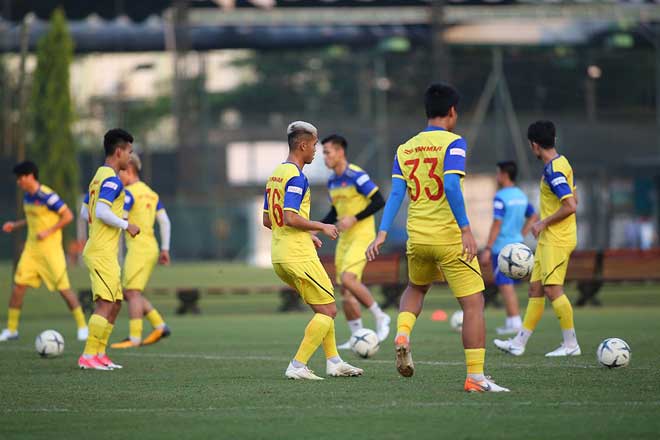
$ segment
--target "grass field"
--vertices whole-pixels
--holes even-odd
[[[154,302],[161,309],[173,331],[173,336],[154,346],[128,351],[112,351],[113,359],[126,367],[114,372],[79,371],[74,365],[83,345],[75,341],[73,322],[60,299],[43,291],[28,294],[21,322],[21,340],[0,345],[0,438],[233,438],[293,439],[504,438],[544,439],[593,438],[659,438],[660,429],[660,342],[660,286],[608,286],[601,297],[606,307],[576,310],[577,331],[584,354],[576,359],[546,359],[542,355],[559,344],[561,337],[552,309],[548,309],[523,358],[513,358],[490,348],[494,327],[501,324],[502,310],[487,310],[489,336],[486,371],[514,392],[508,394],[470,395],[462,392],[464,369],[460,337],[444,322],[434,322],[429,319],[432,309],[455,310],[455,302],[443,288],[435,288],[415,329],[413,347],[417,369],[414,378],[399,378],[394,368],[391,344],[386,342],[373,360],[357,360],[349,352],[343,357],[366,369],[362,378],[330,379],[317,383],[286,381],[282,374],[300,339],[309,313],[277,314],[278,295],[231,295],[202,297],[200,316],[174,317],[174,296],[154,296]],[[236,265],[190,264],[156,271],[154,286],[274,283],[272,272]],[[618,336],[629,342],[633,351],[630,367],[613,371],[596,366],[595,347],[607,336]],[[55,359],[40,359],[33,350],[35,335],[48,327],[62,332],[67,343],[64,355]],[[0,266],[0,324],[4,326],[10,276],[9,266]],[[113,337],[114,341],[127,336],[127,319],[123,310]],[[76,287],[86,286],[86,274],[77,268],[71,276]],[[310,365],[318,372],[325,372],[322,352],[317,352]],[[337,318],[339,342],[349,335],[343,318]],[[367,312],[366,325],[373,324]]]

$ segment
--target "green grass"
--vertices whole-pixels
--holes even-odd
[[[366,369],[364,378],[330,379],[317,383],[287,381],[283,377],[284,368],[296,349],[310,315],[306,313],[277,314],[278,296],[265,294],[204,296],[201,301],[203,315],[178,317],[172,314],[176,304],[173,295],[152,297],[174,331],[172,337],[156,345],[131,351],[112,351],[113,359],[126,367],[114,372],[78,371],[74,365],[83,345],[75,341],[74,323],[58,297],[41,290],[28,293],[20,326],[21,340],[0,345],[0,438],[253,438],[273,439],[326,438],[336,439],[511,438],[537,439],[600,438],[657,438],[660,431],[660,375],[659,370],[660,298],[658,285],[639,286],[610,286],[600,295],[606,307],[576,310],[577,329],[584,356],[567,359],[545,359],[543,353],[556,347],[561,338],[552,310],[548,308],[522,359],[505,355],[488,346],[487,372],[514,392],[504,395],[468,395],[461,391],[464,376],[463,355],[459,335],[450,331],[447,323],[430,321],[432,309],[456,310],[456,304],[444,288],[434,288],[412,338],[417,371],[412,379],[399,378],[394,368],[390,343],[385,343],[374,359],[358,360],[348,353],[343,357]],[[276,281],[271,272],[237,265],[205,263],[176,266],[157,270],[152,284],[164,287],[175,285],[272,284]],[[631,366],[625,369],[609,370],[597,366],[594,353],[599,341],[613,335],[629,341],[633,351]],[[63,357],[41,360],[33,350],[35,335],[48,327],[62,332],[67,344]],[[8,265],[0,266],[0,304],[6,304],[10,279]],[[503,318],[503,311],[488,309],[487,318],[490,337]],[[123,310],[112,339],[122,339],[127,333],[127,318]],[[71,275],[75,288],[86,287],[86,272],[76,268]],[[344,318],[336,319],[339,342],[348,336]],[[325,371],[321,351],[314,356],[311,365],[317,372]],[[5,311],[0,308],[0,321],[6,319]],[[369,316],[365,316],[366,325],[373,325]]]

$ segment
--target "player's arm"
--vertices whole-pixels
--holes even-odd
[[[524,238],[530,231],[533,225],[538,221],[539,217],[534,208],[529,202],[525,214],[526,220],[522,230],[522,234]]]
[[[73,221],[73,215],[71,211],[56,193],[52,193],[47,195],[44,201],[47,209],[58,214],[59,218],[58,222],[51,227],[37,233],[37,240],[43,240],[57,231],[60,230]]]
[[[171,221],[161,201],[159,199],[157,206],[156,219],[159,226],[159,231],[161,248],[158,263],[162,265],[169,265],[170,261],[170,252],[169,254],[171,235]]]
[[[395,154],[392,170],[391,192],[385,204],[382,218],[376,238],[367,248],[366,254],[368,261],[373,261],[380,253],[380,249],[386,240],[388,232],[398,212],[405,197],[407,185],[399,164],[397,156]]]
[[[10,233],[25,226],[26,222],[25,218],[20,220],[10,221],[5,222],[2,227],[3,232],[8,233]]]
[[[263,226],[267,228],[272,230],[272,223],[269,214],[269,209],[268,194],[267,190],[264,194],[264,204],[263,209],[262,222]]]
[[[283,209],[283,221],[286,226],[292,227],[301,230],[311,232],[322,232],[333,240],[338,237],[338,229],[333,225],[309,220],[299,215],[299,211],[305,194],[308,189],[308,185],[303,175],[301,175],[292,177],[285,185],[285,191]]]
[[[347,216],[340,219],[338,226],[341,232],[349,229],[358,222],[373,215],[385,206],[385,201],[377,186],[370,178],[368,174],[361,172],[356,177],[355,182],[356,188],[358,193],[368,198],[369,202],[368,206],[354,216]]]
[[[564,174],[560,172],[553,172],[546,176],[546,180],[552,191],[561,201],[561,205],[559,209],[549,216],[535,223],[532,227],[532,233],[537,239],[541,232],[549,226],[563,220],[576,212],[577,208],[577,202],[572,189],[568,184],[567,180]]]
[[[334,205],[332,205],[329,211],[324,218],[320,220],[322,222],[320,223],[331,224],[335,224],[337,221],[337,213],[336,209]]]
[[[107,179],[102,183],[98,200],[95,207],[94,213],[95,217],[107,225],[113,227],[125,230],[134,238],[140,231],[139,227],[119,217],[112,212],[111,206],[114,201],[121,193],[123,187],[120,180],[116,177],[112,177]]]

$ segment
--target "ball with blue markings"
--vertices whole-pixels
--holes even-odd
[[[54,330],[45,330],[36,337],[35,344],[35,349],[39,355],[46,358],[55,357],[61,355],[64,349],[64,338],[60,333]]]
[[[518,280],[526,277],[530,275],[534,266],[534,255],[531,249],[523,243],[513,243],[505,246],[500,252],[498,256],[498,270],[503,274],[509,278]]]
[[[607,338],[597,347],[597,358],[599,363],[604,366],[610,368],[618,368],[627,366],[629,364],[631,357],[631,349],[627,342],[618,338]]]

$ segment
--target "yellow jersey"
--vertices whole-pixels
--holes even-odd
[[[286,162],[279,165],[268,179],[264,199],[264,212],[268,214],[272,225],[271,257],[273,263],[283,263],[300,262],[318,259],[316,249],[308,232],[285,225],[283,215],[286,210],[294,212],[309,220],[311,201],[310,190],[308,180],[296,164]]]
[[[567,159],[563,155],[558,155],[545,165],[540,184],[540,210],[541,220],[555,213],[561,206],[561,201],[569,197],[573,197],[575,188],[573,170]],[[577,237],[576,218],[575,213],[560,221],[549,226],[542,231],[539,238],[539,244],[566,247],[574,247],[577,243]]]
[[[121,230],[107,225],[95,216],[95,210],[97,203],[104,203],[110,206],[112,211],[117,217],[122,218],[124,208],[125,196],[124,187],[113,168],[104,165],[99,167],[88,187],[88,192],[85,198],[85,202],[88,206],[89,218],[89,236],[83,252],[84,257],[95,257],[118,259],[118,252],[119,238]]]
[[[52,189],[45,185],[40,185],[34,194],[25,193],[23,200],[23,207],[26,219],[27,227],[27,232],[26,247],[37,247],[42,248],[59,247],[61,250],[62,242],[62,231],[58,230],[43,240],[38,240],[37,236],[39,232],[49,229],[58,223],[62,211],[66,209],[66,205],[57,194]]]
[[[158,252],[158,243],[155,237],[154,226],[157,212],[164,209],[157,193],[150,188],[147,184],[141,181],[138,181],[125,187],[125,201],[124,208],[128,222],[137,225],[140,229],[140,233],[135,237],[131,237],[129,233],[125,233],[126,244],[128,251],[139,251]]]
[[[438,127],[430,126],[398,147],[393,166],[392,177],[402,179],[406,182],[410,202],[408,210],[407,229],[410,244],[449,245],[462,243],[461,233],[444,193],[444,175],[449,174],[465,175],[466,143],[460,136]]]
[[[328,182],[328,189],[331,201],[337,213],[337,217],[354,216],[364,210],[370,203],[370,199],[379,189],[370,178],[368,174],[359,167],[353,164],[348,164],[346,169],[340,177],[333,173]],[[371,241],[375,235],[375,220],[373,215],[359,221],[352,227],[341,235],[341,239],[351,241],[355,238],[363,238]]]

